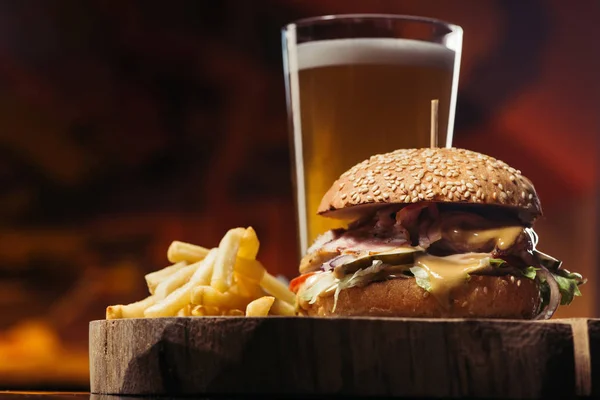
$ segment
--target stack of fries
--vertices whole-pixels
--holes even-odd
[[[208,249],[187,243],[176,241],[169,247],[167,257],[173,265],[145,276],[150,296],[133,304],[109,306],[106,311],[106,319],[133,318],[150,318],[174,316],[256,316],[279,315],[288,316],[295,315],[295,296],[284,284],[267,272],[256,258],[259,247],[259,241],[253,227],[230,229],[222,239],[218,248]]]

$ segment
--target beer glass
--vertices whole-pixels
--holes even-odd
[[[435,98],[439,101],[437,143],[451,147],[462,41],[462,29],[458,26],[432,19],[408,16],[363,14],[326,16],[301,20],[283,27],[282,34],[284,68],[293,163],[293,176],[300,250],[302,254],[318,235],[334,227],[340,226],[342,222],[318,216],[317,211],[321,198],[337,178],[348,168],[374,154],[385,153],[398,148],[430,147],[431,105]]]

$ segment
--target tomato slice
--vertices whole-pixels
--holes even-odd
[[[295,278],[290,281],[289,288],[292,292],[297,293],[298,290],[300,285],[306,281],[309,277],[317,273],[315,272],[310,272],[299,276]]]

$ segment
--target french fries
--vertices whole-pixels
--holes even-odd
[[[234,272],[238,274],[243,276],[243,278],[256,283],[260,283],[262,280],[266,271],[265,269],[259,261],[239,257],[236,261],[234,268]]]
[[[280,300],[285,301],[293,305],[295,301],[295,294],[289,290],[288,287],[272,275],[268,273],[265,273],[261,282],[261,286],[270,294]]]
[[[225,307],[229,309],[245,309],[248,303],[252,301],[252,298],[248,297],[244,297],[230,291],[223,293],[220,292],[210,286],[198,286],[192,290],[191,299],[191,304],[220,307]]]
[[[239,251],[238,252],[238,257],[249,260],[255,260],[258,252],[260,243],[257,236],[255,231],[252,227],[248,227],[245,231],[242,237]]]
[[[181,317],[240,316],[263,317],[270,315],[289,316],[295,315],[295,295],[279,280],[267,272],[265,268],[256,258],[260,244],[256,233],[252,227],[230,229],[221,240],[218,247],[210,249],[179,241],[172,242],[167,253],[167,259],[174,264],[146,275],[145,279],[151,296],[132,304],[111,306],[106,309],[106,319],[131,318],[150,318],[176,316]]]
[[[221,292],[225,292],[231,286],[233,278],[233,272],[235,263],[245,230],[242,228],[237,228],[228,231],[221,241],[219,245],[215,266],[210,285]]]
[[[153,272],[146,275],[145,278],[150,294],[153,295],[158,284],[167,278],[172,274],[179,270],[187,265],[187,263],[183,261],[167,267],[158,271]]]
[[[137,302],[126,305],[119,305],[111,306],[107,307],[106,314],[106,319],[134,318],[139,318],[144,317],[144,310],[151,306],[156,302],[153,296],[150,296],[146,298]]]
[[[246,310],[246,316],[251,317],[258,317],[267,316],[274,302],[275,298],[271,296],[264,296],[251,302],[247,305]]]
[[[174,241],[170,246],[167,252],[167,257],[170,262],[174,263],[178,263],[183,261],[191,263],[200,261],[204,259],[208,254],[209,250],[203,247],[187,243],[186,242]]]

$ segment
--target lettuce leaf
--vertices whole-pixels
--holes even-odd
[[[529,279],[534,280],[536,277],[538,268],[536,268],[532,266],[529,266],[523,270],[522,271],[523,276],[524,276]]]
[[[336,282],[336,280],[332,273],[326,272],[328,273],[322,273],[317,275],[316,280],[310,287],[305,288],[300,295],[302,299],[309,302],[309,304],[314,304],[320,294],[330,289]]]
[[[566,270],[558,270],[556,271],[550,271],[554,277],[558,285],[561,296],[561,305],[566,305],[570,304],[575,296],[581,296],[581,292],[577,286],[584,283],[583,277],[577,273],[571,273]]]
[[[334,304],[332,310],[333,313],[337,306],[339,294],[342,290],[356,286],[362,286],[374,280],[384,268],[384,263],[380,260],[373,260],[371,266],[357,270],[354,274],[345,276],[337,281],[334,296]]]
[[[498,268],[502,267],[506,264],[508,263],[502,259],[490,258],[489,260],[489,264],[493,267]]]
[[[422,288],[428,292],[431,292],[431,285],[429,279],[429,275],[425,269],[421,267],[417,266],[410,267],[410,271],[414,276],[416,280],[417,285]]]

